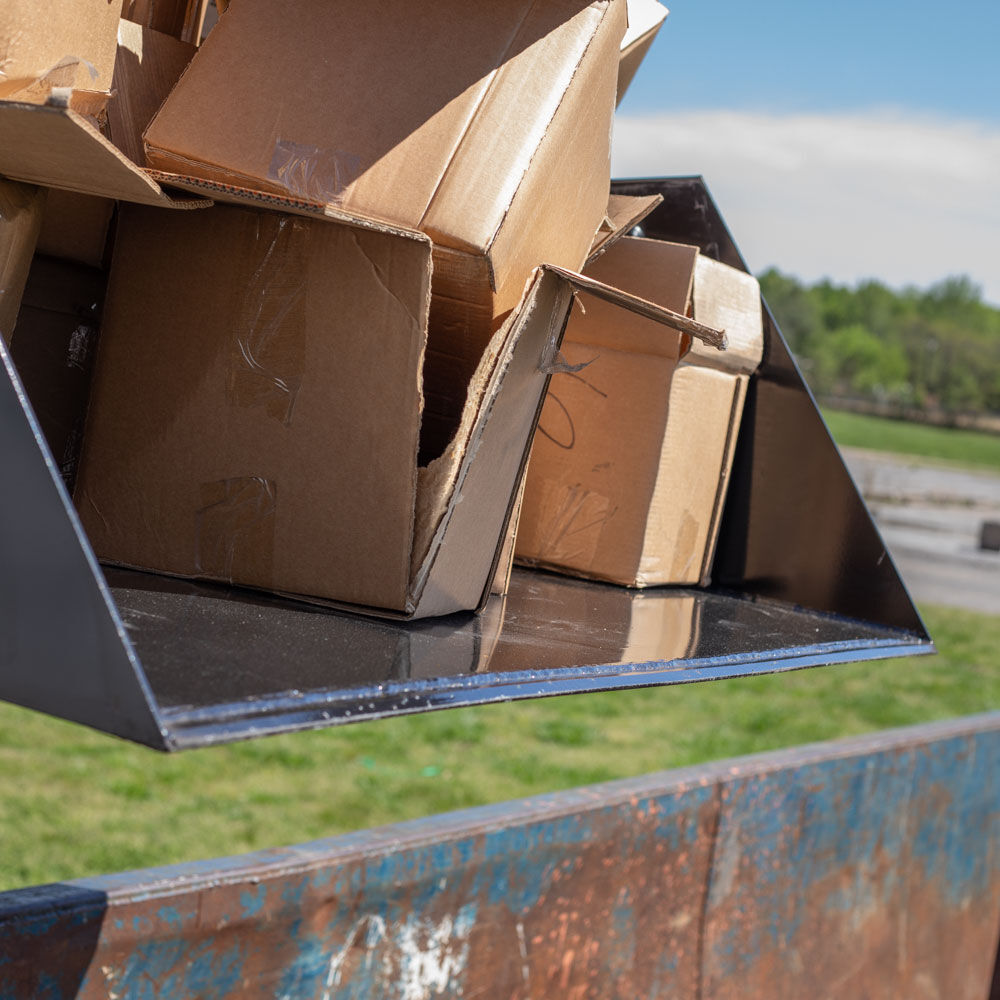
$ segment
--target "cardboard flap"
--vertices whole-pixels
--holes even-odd
[[[671,310],[578,273],[549,265],[543,265],[543,269],[560,275],[579,291],[583,291],[685,334],[720,352],[727,349],[726,331],[713,328]]]
[[[628,0],[627,6],[628,18],[628,28],[622,41],[619,66],[617,102],[621,103],[626,91],[670,11],[656,0]]]
[[[637,197],[611,194],[609,198],[606,217],[596,235],[586,262],[588,265],[641,222],[648,214],[662,202],[662,195],[643,196]]]
[[[374,217],[347,211],[332,204],[275,194],[229,184],[149,168],[145,173],[160,184],[210,198],[212,202],[219,202],[241,206],[262,207],[312,218],[324,218],[373,231],[415,239],[430,244],[430,238],[416,230],[396,225]]]
[[[724,354],[706,347],[702,342],[693,344],[686,362],[733,372],[752,373],[761,363],[763,351],[763,319],[759,284],[754,276],[699,254],[696,264],[693,292],[694,314],[701,320],[713,326],[724,326],[729,346]]]
[[[151,178],[104,137],[90,121],[70,109],[13,102],[0,102],[0,173],[13,179],[89,194],[144,204],[180,208],[199,207],[210,204],[202,199],[174,198],[164,192]]]
[[[448,501],[448,505],[414,585],[415,617],[445,614],[480,604],[488,595],[505,540],[506,527],[518,497],[520,480],[526,466],[532,434],[548,384],[546,368],[558,349],[572,297],[572,287],[551,269],[541,268],[533,276],[525,301],[503,344],[477,412]]]
[[[624,53],[651,34],[657,32],[669,14],[669,10],[657,0],[627,0],[627,10],[628,26],[621,44],[621,49]]]

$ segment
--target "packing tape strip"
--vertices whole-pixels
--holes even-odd
[[[277,483],[262,477],[247,476],[200,484],[201,507],[197,510],[195,567],[196,573],[204,578],[232,583],[238,577],[241,582],[254,581],[266,586],[273,578],[277,492]]]
[[[356,155],[338,150],[321,149],[317,147],[288,140],[279,139],[275,144],[267,175],[269,179],[282,187],[295,197],[322,204],[341,204],[346,188],[361,175],[361,159]]]

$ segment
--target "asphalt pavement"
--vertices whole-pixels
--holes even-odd
[[[967,471],[926,460],[844,447],[843,454],[852,475],[861,490],[892,557],[914,601],[941,604],[1000,615],[1000,553],[980,549],[980,534],[983,521],[1000,521],[1000,474]]]

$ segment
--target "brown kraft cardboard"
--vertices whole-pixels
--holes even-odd
[[[562,346],[568,370],[554,376],[535,439],[519,527],[516,556],[522,562],[631,586],[707,583],[749,372],[758,366],[762,349],[760,298],[755,278],[700,255],[696,247],[626,237],[589,265],[586,274],[726,331],[728,349],[722,352],[607,303],[584,297],[583,309],[574,312]]]

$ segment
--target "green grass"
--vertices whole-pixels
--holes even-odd
[[[1000,619],[932,607],[923,609],[942,655],[817,669],[791,674],[647,690],[567,697],[434,713],[166,756],[11,706],[0,706],[0,889],[290,844],[398,820],[725,757],[1000,707]]]
[[[923,457],[955,463],[970,467],[1000,470],[1000,435],[971,430],[939,427],[839,411],[824,409],[824,416],[835,440],[841,445]]]

